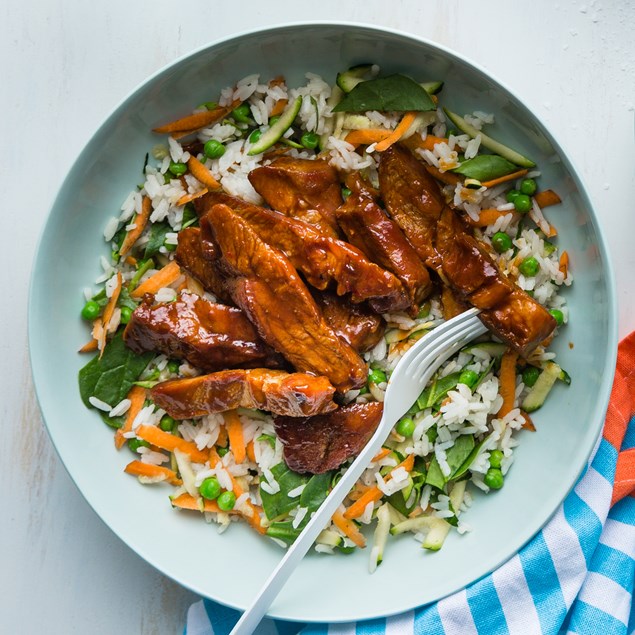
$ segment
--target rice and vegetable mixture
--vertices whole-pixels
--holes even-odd
[[[381,77],[378,66],[364,66],[340,74],[335,86],[308,72],[304,86],[289,87],[283,78],[247,77],[221,91],[218,102],[201,104],[192,114],[156,130],[165,134],[146,156],[139,186],[124,199],[120,212],[105,221],[104,238],[111,250],[111,258],[101,257],[103,272],[86,291],[82,316],[93,323],[93,339],[81,349],[96,355],[80,372],[80,392],[87,407],[95,408],[114,431],[116,448],[127,446],[134,456],[125,470],[144,484],[169,485],[172,506],[201,514],[222,531],[240,519],[283,546],[290,545],[346,468],[346,464],[319,474],[303,474],[287,468],[271,412],[241,407],[176,421],[152,401],[150,390],[163,381],[200,376],[206,371],[186,361],[153,352],[133,353],[121,334],[144,299],[167,305],[192,296],[220,302],[192,272],[178,265],[174,257],[181,232],[200,223],[193,204],[207,193],[218,190],[260,206],[264,201],[248,179],[249,173],[281,156],[325,160],[339,172],[342,183],[346,175],[358,170],[370,187],[379,188],[378,170],[383,152],[396,143],[408,147],[436,178],[448,205],[458,212],[504,274],[550,311],[560,330],[569,321],[566,301],[560,290],[572,282],[566,251],[560,254],[554,242],[557,231],[541,210],[560,201],[556,193],[542,187],[539,170],[530,160],[488,137],[496,131],[494,115],[477,110],[462,117],[440,107],[442,83],[419,84],[401,75]],[[318,539],[314,550],[330,554],[366,547],[371,531],[370,571],[380,563],[388,536],[409,532],[428,549],[439,549],[452,526],[461,534],[471,529],[466,519],[474,488],[487,492],[503,488],[522,429],[534,430],[529,413],[541,406],[555,381],[570,381],[543,342],[525,357],[489,333],[444,364],[404,417],[395,426],[385,444]],[[367,384],[343,393],[339,404],[382,402],[390,375],[407,349],[451,314],[451,302],[435,292],[414,311],[384,312],[385,333],[362,357],[369,367]],[[401,98],[430,100],[427,108],[398,103]],[[351,192],[342,185],[342,202]]]

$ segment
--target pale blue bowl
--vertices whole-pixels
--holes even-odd
[[[155,74],[129,95],[97,131],[75,163],[56,198],[38,248],[31,286],[29,324],[32,367],[39,401],[53,443],[73,480],[94,510],[124,542],[162,572],[195,591],[231,606],[246,607],[282,555],[278,547],[237,524],[222,536],[195,515],[172,511],[164,486],[142,487],[122,470],[131,457],[128,451],[115,452],[111,430],[79,401],[77,371],[88,359],[75,351],[89,338],[87,326],[80,318],[84,288],[99,275],[98,256],[108,252],[102,236],[105,223],[139,181],[145,153],[159,141],[151,128],[190,111],[194,105],[215,98],[220,89],[255,71],[267,78],[283,73],[292,87],[302,81],[305,71],[319,73],[332,83],[338,71],[360,62],[376,62],[387,72],[401,71],[422,81],[444,79],[443,102],[460,114],[478,109],[496,114],[496,136],[536,160],[542,172],[541,185],[553,188],[563,197],[563,204],[547,211],[559,230],[559,244],[569,252],[576,283],[567,294],[572,317],[555,346],[562,364],[572,374],[572,386],[557,385],[546,406],[534,415],[537,433],[521,432],[515,463],[501,492],[479,498],[464,518],[474,529],[464,536],[451,535],[442,551],[433,554],[422,551],[411,538],[390,540],[382,566],[372,575],[367,574],[367,550],[348,557],[308,556],[270,609],[273,616],[294,620],[347,621],[396,613],[440,598],[475,581],[517,552],[547,521],[576,482],[600,434],[612,382],[616,353],[616,304],[613,277],[604,239],[587,194],[569,160],[543,124],[508,90],[479,67],[438,46],[397,32],[350,24],[300,24],[245,34],[202,48]]]

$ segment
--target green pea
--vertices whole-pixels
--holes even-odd
[[[347,200],[348,198],[351,194],[352,193],[350,189],[345,187],[343,187],[341,191],[342,196],[344,200]]]
[[[134,438],[130,438],[127,443],[130,450],[136,453],[140,447],[149,447],[149,443],[145,440]]]
[[[520,191],[521,193],[529,196],[533,196],[537,189],[537,185],[535,180],[531,178],[527,178],[522,181],[520,187]]]
[[[557,309],[552,309],[548,311],[551,315],[556,321],[558,326],[562,326],[564,323],[564,317],[563,312]]]
[[[506,200],[511,203],[515,203],[514,202],[516,198],[520,193],[520,191],[515,189],[512,189],[507,192],[506,196]]]
[[[495,233],[491,240],[493,246],[496,252],[503,253],[511,249],[512,245],[512,241],[510,237],[507,233],[499,231],[500,232]]]
[[[408,417],[402,417],[397,424],[396,429],[397,433],[405,437],[411,437],[416,427],[415,423],[412,418]]]
[[[387,381],[387,378],[385,372],[379,369],[373,369],[369,374],[369,383],[379,384]]]
[[[237,108],[233,110],[231,114],[236,121],[244,123],[248,123],[252,120],[250,118],[251,110],[249,104],[245,103],[241,103]]]
[[[214,139],[210,139],[205,143],[203,148],[203,152],[205,156],[211,159],[215,159],[223,156],[226,150],[225,146],[220,142]]]
[[[187,166],[185,163],[175,162],[170,162],[169,171],[173,174],[178,177],[184,175],[187,171]]]
[[[250,134],[249,139],[248,139],[250,143],[254,144],[260,139],[262,132],[260,129],[256,129]]]
[[[131,308],[127,306],[122,306],[120,309],[120,322],[123,324],[128,324],[132,315],[132,311],[133,312]]]
[[[173,418],[168,415],[164,415],[161,419],[159,425],[160,428],[165,431],[170,432],[175,428],[176,422]]]
[[[477,373],[472,370],[466,369],[461,372],[458,382],[466,385],[471,388],[477,383],[479,377]]]
[[[209,477],[204,479],[199,488],[199,492],[204,499],[210,500],[214,500],[218,498],[221,493],[221,487],[216,477]]]
[[[500,469],[491,467],[485,475],[484,480],[485,483],[489,488],[498,490],[498,489],[502,488],[504,482],[504,478],[502,473]]]
[[[278,115],[271,117],[268,122],[268,123],[270,127],[274,125],[280,118],[280,116],[276,116]]]
[[[530,197],[525,194],[519,193],[513,201],[516,211],[521,213],[525,213],[529,212],[532,208],[532,203]]]
[[[504,453],[500,450],[496,449],[491,451],[489,459],[490,465],[493,468],[500,469],[502,462],[503,457],[504,459]]]
[[[307,132],[302,135],[300,142],[303,146],[308,149],[315,149],[319,142],[319,136],[313,132]]]
[[[530,388],[534,386],[541,372],[540,370],[534,366],[529,366],[524,369],[522,376],[522,380],[525,385]]]
[[[531,277],[535,276],[539,271],[540,267],[538,261],[532,256],[526,258],[521,262],[519,266],[519,270],[524,276]]]
[[[224,511],[229,511],[233,509],[235,505],[236,501],[236,495],[231,491],[226,491],[218,496],[217,503],[219,508]]]
[[[170,360],[167,365],[167,367],[170,373],[174,374],[178,374],[180,366],[180,362],[179,362],[175,360]]]
[[[91,321],[95,319],[99,316],[101,310],[99,304],[93,300],[88,300],[82,309],[81,316],[85,319]]]

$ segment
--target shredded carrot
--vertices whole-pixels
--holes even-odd
[[[416,149],[424,149],[432,151],[434,150],[434,146],[440,143],[447,143],[449,142],[448,138],[443,137],[439,137],[432,135],[427,135],[423,140],[419,134],[415,134],[404,140],[404,144],[410,149],[414,151]]]
[[[561,199],[555,191],[551,190],[544,190],[535,194],[534,198],[539,207],[542,208],[562,203],[561,202]]]
[[[391,136],[392,132],[393,131],[382,128],[380,129],[370,129],[354,130],[348,133],[344,140],[348,143],[356,147],[360,145],[368,145],[380,142]]]
[[[132,426],[135,418],[143,407],[145,401],[146,393],[145,389],[139,386],[133,386],[127,396],[131,403],[126,415],[126,419],[122,427],[117,430],[115,434],[115,445],[118,450],[124,445],[127,440],[124,435],[132,430]]]
[[[190,194],[186,194],[177,200],[176,205],[181,206],[186,204],[208,193],[208,188],[204,188],[197,192]]]
[[[510,210],[504,211],[498,210],[494,208],[488,208],[480,211],[478,220],[475,220],[466,215],[464,218],[468,224],[474,227],[486,227],[495,223],[498,219],[506,216],[511,213],[514,214],[516,213]]]
[[[223,413],[226,428],[229,439],[229,445],[234,457],[236,463],[239,464],[245,461],[246,455],[246,450],[242,424],[238,415],[235,410],[231,410]]]
[[[136,436],[162,449],[173,452],[176,448],[188,455],[192,461],[199,463],[205,463],[208,459],[208,453],[198,449],[195,443],[187,441],[168,432],[166,432],[155,426],[145,425],[140,425],[136,430]]]
[[[381,499],[383,492],[376,486],[372,486],[367,489],[343,514],[344,518],[349,519],[353,519],[357,518],[363,514],[366,507],[370,502],[374,503]],[[386,479],[386,481],[390,480],[394,471],[400,468],[404,468],[408,472],[412,471],[414,464],[414,454],[410,454],[400,463],[391,470]]]
[[[162,466],[145,463],[138,460],[134,460],[127,465],[124,470],[126,473],[137,476],[142,476],[150,478],[161,478],[173,485],[181,485],[182,481],[173,470]]]
[[[173,283],[178,279],[181,274],[180,268],[176,261],[172,261],[160,270],[142,283],[131,292],[131,296],[138,299],[147,293],[155,293],[160,289]]]
[[[204,512],[219,512],[220,510],[215,500],[209,500],[202,498],[199,500],[203,501],[203,506],[202,510],[199,501],[188,493],[183,493],[177,497],[172,499],[171,502],[173,506],[182,509]]]
[[[212,110],[208,110],[192,114],[156,128],[152,131],[162,134],[170,134],[175,138],[179,138],[175,135],[184,136],[202,128],[206,127],[225,116],[242,102],[236,101],[229,106],[224,107],[218,106]]]
[[[500,388],[499,392],[503,399],[503,403],[497,414],[497,417],[502,417],[509,413],[514,407],[516,384],[516,365],[518,358],[518,352],[508,348],[502,356],[500,370]]]
[[[525,421],[525,422],[522,426],[523,429],[527,429],[531,431],[535,431],[536,429],[530,416],[527,412],[521,410],[521,415]]]
[[[405,113],[401,120],[394,130],[391,135],[382,141],[377,143],[375,147],[376,151],[381,152],[386,150],[395,143],[400,140],[413,123],[418,113],[410,111]]]
[[[252,526],[255,529],[262,534],[267,533],[261,522],[261,507],[254,505],[248,498],[244,504],[248,511],[249,512],[241,511],[240,513]],[[237,498],[245,492],[234,476],[229,471],[227,473],[232,482],[232,489]],[[214,468],[221,460],[215,448],[211,448],[209,455],[209,461],[211,468]]]
[[[220,425],[219,428],[219,434],[216,443],[217,446],[222,447],[226,447],[228,443],[228,438],[226,429],[224,425]]]
[[[332,520],[335,525],[355,544],[360,548],[364,548],[366,545],[366,540],[353,521],[345,518],[342,513],[338,511],[333,515]]]
[[[256,463],[256,459],[253,440],[252,440],[246,445],[246,449],[247,457],[251,463]]]
[[[137,260],[136,258],[130,255],[125,258],[125,263],[130,265],[132,266],[136,266],[138,261]]]
[[[288,103],[288,99],[280,99],[274,104],[269,117],[278,116],[283,112],[286,107]]]
[[[122,277],[121,272],[117,272],[117,283],[106,305],[102,316],[101,329],[99,330],[98,345],[100,352],[100,359],[104,352],[108,328],[116,307],[117,302],[122,288]]]
[[[392,451],[388,448],[382,448],[373,458],[371,462],[376,462],[386,457]]]
[[[376,486],[370,488],[360,496],[360,498],[347,508],[343,515],[347,519],[354,519],[360,517],[364,512],[368,504],[377,502],[382,498],[383,492]]]
[[[269,81],[269,87],[273,88],[274,87],[282,85],[285,83],[285,79],[283,75],[279,75]]]
[[[96,339],[92,339],[81,347],[78,351],[80,353],[95,352],[98,348],[98,343]]]
[[[565,249],[562,253],[559,260],[559,269],[565,278],[568,276],[569,257],[568,253]]]
[[[522,169],[512,173],[487,181],[481,182],[481,185],[485,187],[490,188],[496,185],[520,178],[528,173],[528,169]]]
[[[214,177],[208,168],[195,157],[191,156],[187,163],[188,166],[192,175],[206,187],[210,190],[217,190],[221,188],[220,184]]]
[[[443,183],[451,185],[455,185],[462,182],[463,178],[459,175],[450,171],[442,171],[437,167],[432,165],[424,164],[424,168],[435,178]]]
[[[120,249],[120,255],[125,256],[132,248],[143,232],[148,222],[152,209],[150,197],[144,196],[142,200],[141,211],[140,213],[136,215],[134,221],[135,227],[127,232],[127,233]]]
[[[408,518],[415,518],[423,514],[423,509],[419,506],[417,506],[408,514]]]

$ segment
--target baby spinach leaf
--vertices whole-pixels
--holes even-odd
[[[192,204],[188,202],[184,207],[181,230],[191,226],[198,225],[198,216]]]
[[[455,439],[454,444],[447,452],[446,459],[450,468],[450,474],[447,480],[455,478],[457,473],[467,459],[474,448],[475,443],[473,435],[461,435]]]
[[[173,231],[170,225],[166,222],[162,222],[158,223],[155,223],[150,226],[149,239],[146,245],[144,253],[144,260],[159,252],[159,250],[164,244],[166,238],[166,234]]]
[[[452,479],[455,480],[459,479],[467,472],[471,465],[474,461],[479,453],[483,445],[484,439],[474,447],[468,456],[460,467],[456,470],[452,476]]]
[[[128,307],[133,311],[138,307],[138,302],[134,300],[131,296],[127,287],[122,286],[119,297],[117,303],[118,307]]]
[[[374,79],[362,82],[357,85],[333,108],[333,112],[362,112],[375,110],[380,111],[430,111],[436,109],[436,105],[424,88],[409,77],[399,74],[395,74],[382,78]]]
[[[431,386],[422,392],[417,402],[417,404],[421,410],[438,405],[446,396],[449,391],[454,389],[459,382],[461,372],[456,372],[435,380]]]
[[[428,470],[426,477],[426,483],[436,488],[441,489],[445,486],[445,478],[442,472],[436,457],[434,457],[429,465]]]
[[[92,407],[88,399],[93,396],[114,407],[125,398],[132,387],[152,358],[154,354],[150,352],[138,356],[126,347],[121,332],[108,343],[101,358],[97,355],[79,371],[79,387],[82,400],[87,407]]]
[[[330,488],[330,484],[332,476],[332,472],[325,472],[327,473],[313,475],[309,480],[300,497],[300,506],[308,508],[310,512],[316,510],[326,498]]]
[[[266,529],[266,535],[284,542],[288,544],[292,544],[302,531],[301,527],[295,528],[293,526],[292,521],[286,521],[282,522],[274,522]]]
[[[298,498],[289,498],[288,493],[294,489],[302,485],[307,483],[309,479],[308,475],[302,475],[290,470],[286,464],[283,461],[270,469],[281,490],[275,494],[271,494],[267,492],[260,487],[260,493],[265,513],[268,519],[272,520],[281,516],[287,513],[292,509],[298,506]]]
[[[500,177],[511,173],[517,170],[517,166],[500,156],[493,154],[484,154],[462,162],[458,167],[453,169],[452,172],[460,174],[468,178],[472,178],[481,181],[486,181]]]
[[[112,428],[117,429],[121,428],[124,424],[126,416],[109,417],[106,412],[100,411],[99,413],[102,419],[108,426]]]

